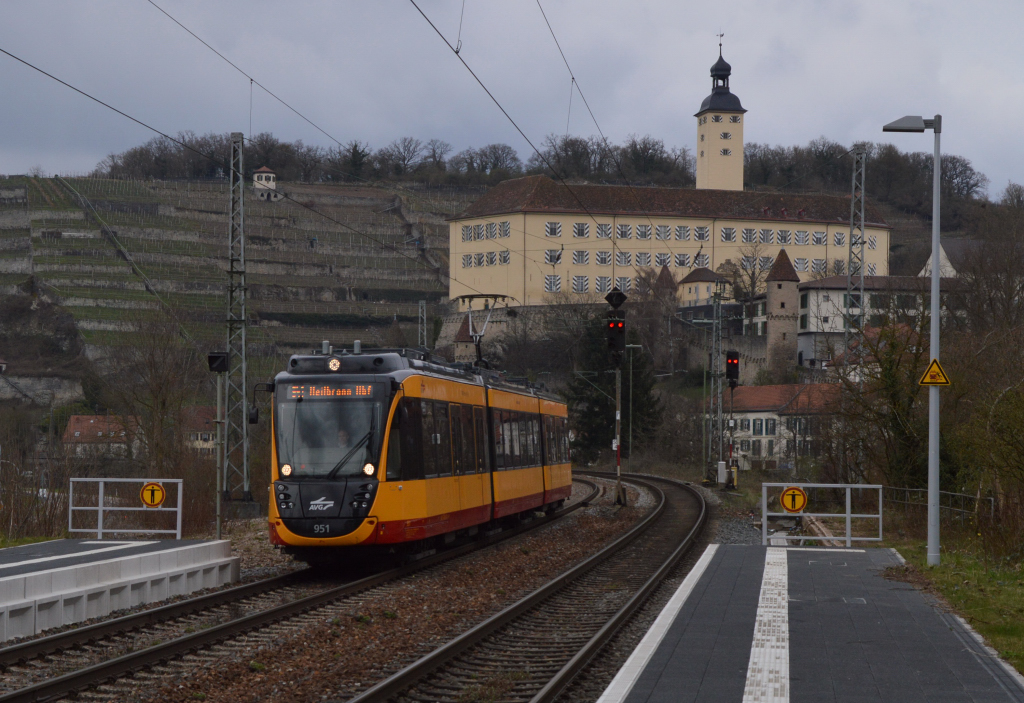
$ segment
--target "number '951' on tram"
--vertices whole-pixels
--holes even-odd
[[[403,545],[422,546],[432,540],[452,541],[458,533],[471,534],[484,524],[536,510],[556,509],[572,492],[566,404],[558,398],[526,386],[505,382],[495,372],[449,365],[412,350],[294,356],[270,386],[273,394],[272,482],[269,518],[271,542],[311,562],[344,548],[393,550]]]

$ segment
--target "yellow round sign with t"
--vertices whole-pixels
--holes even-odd
[[[140,492],[140,497],[143,504],[149,508],[156,508],[163,504],[166,497],[166,492],[162,484],[155,482],[148,482],[142,488]]]
[[[789,513],[799,513],[806,507],[808,500],[806,492],[800,487],[793,486],[785,488],[780,497],[780,503],[785,511]]]

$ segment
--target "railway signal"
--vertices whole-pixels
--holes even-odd
[[[620,310],[611,310],[606,313],[606,319],[607,345],[609,350],[615,355],[620,355],[625,352],[626,342],[625,317],[625,312]]]
[[[739,378],[739,353],[736,351],[726,351],[726,369],[725,374],[726,378],[729,383],[730,388],[736,388]]]
[[[619,311],[620,306],[627,300],[627,296],[616,286],[605,298],[611,307],[606,316],[606,328],[608,347],[612,352],[615,369],[616,383],[616,391],[615,436],[613,446],[616,456],[616,480],[615,503],[621,505],[627,505],[626,493],[621,481],[621,365],[626,346],[625,311]]]

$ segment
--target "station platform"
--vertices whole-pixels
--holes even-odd
[[[239,577],[239,558],[231,555],[230,542],[193,540],[108,540],[66,539],[0,549],[0,641],[36,634],[44,630],[106,615],[115,611],[237,581]]]
[[[904,563],[894,550],[710,545],[601,697],[598,703],[658,703],[700,701],[758,703],[817,702],[1024,702],[1024,678],[1005,662],[960,618],[943,610],[931,597],[906,583],[883,578],[883,569]]]

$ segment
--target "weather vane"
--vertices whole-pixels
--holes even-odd
[[[720,58],[722,55],[722,38],[724,37],[724,33],[720,29],[720,33],[716,35],[719,39],[720,54]]]

